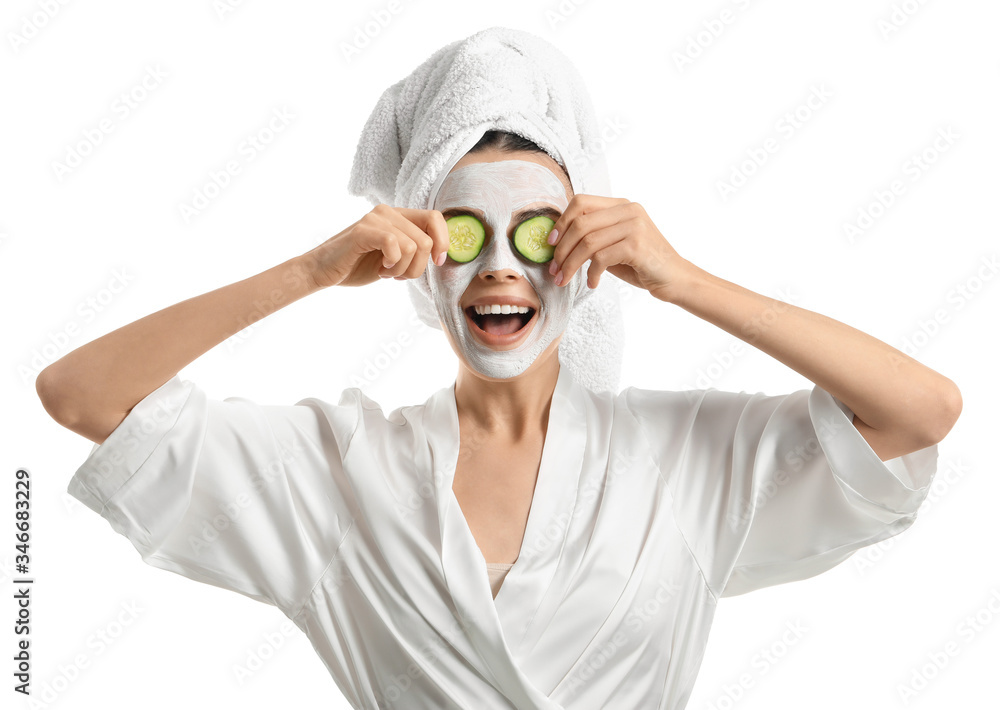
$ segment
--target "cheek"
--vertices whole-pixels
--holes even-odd
[[[539,275],[535,282],[535,289],[537,294],[543,305],[551,310],[564,309],[568,308],[572,300],[572,283],[566,286],[556,286],[552,280],[541,275]],[[546,270],[545,276],[548,275]]]
[[[470,282],[473,275],[468,268],[462,268],[466,265],[450,264],[440,267],[433,267],[432,273],[428,275],[428,281],[436,298],[438,308],[442,306],[450,307],[456,305],[461,299]]]

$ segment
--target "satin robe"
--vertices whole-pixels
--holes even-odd
[[[561,366],[552,400],[540,468],[519,556],[494,599],[482,556],[451,487],[460,449],[454,384],[436,391],[424,404],[398,408],[387,415],[357,388],[345,389],[337,406],[311,397],[290,406],[263,406],[242,398],[211,401],[197,385],[176,376],[142,400],[75,473],[67,489],[129,539],[146,563],[277,606],[304,632],[353,708],[460,709],[682,709],[690,697],[719,598],[816,575],[840,563],[857,550],[900,533],[912,523],[937,467],[936,445],[883,463],[852,424],[852,412],[819,386],[779,396],[707,390],[679,392],[628,388],[617,394],[584,389]]]

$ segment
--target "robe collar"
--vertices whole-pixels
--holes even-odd
[[[426,413],[434,425],[426,427],[435,473],[436,500],[441,537],[439,544],[443,576],[459,624],[478,651],[488,673],[513,701],[519,695],[524,703],[543,708],[559,708],[536,688],[520,666],[560,603],[565,587],[558,583],[562,555],[580,480],[587,440],[586,393],[573,378],[568,368],[561,364],[553,393],[539,470],[519,555],[493,600],[485,562],[452,488],[460,449],[460,434],[454,383],[436,392],[427,402]]]

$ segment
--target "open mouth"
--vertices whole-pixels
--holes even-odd
[[[477,314],[474,307],[469,306],[465,311],[468,320],[475,326],[474,330],[481,334],[486,336],[492,341],[499,339],[508,341],[516,338],[528,330],[528,326],[535,318],[537,311],[530,307],[526,313],[504,313]]]

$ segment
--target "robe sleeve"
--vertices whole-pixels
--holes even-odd
[[[358,407],[321,405],[315,400],[304,400],[295,406],[262,406],[241,398],[210,400],[196,384],[174,377],[139,402],[102,444],[96,445],[69,482],[68,492],[107,520],[111,527],[130,541],[145,563],[273,605],[293,616],[302,605],[349,530],[353,519],[340,454],[357,424]]]
[[[834,567],[861,548],[899,534],[911,525],[936,473],[938,451],[936,445],[882,462],[854,425],[851,409],[817,385],[811,389],[778,396],[710,390],[666,392],[628,388],[626,398],[671,493],[673,514],[715,597],[738,595],[764,587],[809,578]]]

